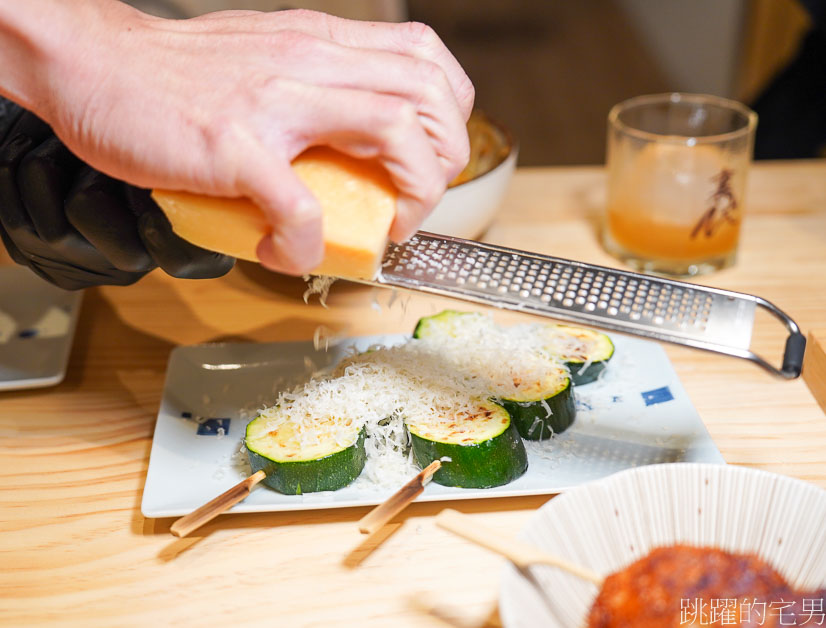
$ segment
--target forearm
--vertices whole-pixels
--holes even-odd
[[[105,41],[118,37],[120,32],[130,28],[130,21],[142,14],[116,0],[0,0],[0,93],[51,122],[60,103],[60,86],[68,80],[79,81],[95,80],[96,57]]]

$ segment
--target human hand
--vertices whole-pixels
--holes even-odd
[[[408,238],[443,194],[448,182],[460,172],[470,154],[465,124],[473,103],[473,87],[457,62],[433,32],[423,25],[356,22],[307,11],[215,13],[191,20],[173,21],[150,17],[123,6],[115,10],[110,6],[103,19],[84,21],[87,34],[55,55],[51,69],[49,108],[46,117],[75,154],[106,173],[138,185],[229,197],[248,196],[261,207],[272,226],[272,235],[259,243],[258,256],[267,267],[299,275],[317,266],[323,255],[320,209],[316,200],[291,170],[290,162],[308,147],[323,143],[355,157],[379,159],[399,190],[397,214],[389,236],[396,241]]]
[[[120,182],[92,169],[73,156],[46,124],[35,116],[0,98],[0,236],[13,260],[29,267],[48,281],[69,290],[104,284],[125,285],[134,282],[158,265],[174,276],[192,278],[214,277],[225,274],[233,265],[234,259],[192,246],[172,233],[168,220],[149,196],[149,192]]]

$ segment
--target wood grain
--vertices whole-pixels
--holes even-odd
[[[807,340],[807,345],[804,360],[803,378],[822,410],[826,413],[826,329],[810,330]]]
[[[533,565],[546,565],[560,569],[597,586],[601,586],[604,580],[603,576],[587,568],[539,549],[537,546],[513,538],[505,537],[485,526],[477,523],[469,516],[448,508],[439,513],[435,520],[436,524],[440,527],[507,558],[518,568],[525,569]]]
[[[264,480],[266,476],[265,471],[259,470],[232,487],[190,513],[180,518],[171,525],[170,531],[173,536],[181,538],[187,536],[250,495],[251,490],[260,482]]]
[[[319,323],[340,333],[357,334],[410,331],[416,318],[454,303],[424,296],[401,297],[388,309],[389,293],[345,283],[333,287],[328,309],[302,303],[303,281],[273,275],[252,264],[240,264],[225,278],[205,281],[177,280],[155,272],[132,287],[91,289],[86,294],[66,382],[52,389],[3,393],[0,402],[0,626],[58,626],[231,625],[425,627],[498,625],[496,606],[501,559],[434,527],[433,518],[446,504],[414,503],[399,517],[402,526],[367,553],[356,523],[369,509],[247,514],[217,518],[186,539],[169,536],[170,520],[144,520],[139,509],[168,355],[176,345],[224,340],[267,341],[310,339]],[[826,419],[803,380],[777,381],[747,362],[667,345],[666,350],[692,400],[727,461],[791,475],[826,487]],[[750,179],[748,205],[738,265],[702,280],[709,285],[760,294],[789,312],[806,332],[826,326],[826,161],[755,165]],[[614,262],[597,244],[596,230],[604,196],[602,168],[520,169],[487,240],[500,244],[608,265]],[[548,496],[449,503],[502,535],[513,536]],[[758,345],[770,351],[783,335],[779,326],[768,321],[758,329]],[[525,315],[496,313],[502,321],[527,320]]]

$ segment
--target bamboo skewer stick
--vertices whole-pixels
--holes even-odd
[[[434,474],[441,468],[440,460],[435,460],[383,503],[377,506],[359,521],[359,531],[364,534],[369,534],[379,529],[405,508],[420,495]]]
[[[183,537],[205,524],[248,496],[254,486],[266,477],[265,471],[258,471],[231,488],[192,512],[180,518],[171,525],[170,532],[177,537]]]
[[[438,526],[468,540],[508,558],[514,565],[520,568],[525,568],[530,565],[547,565],[559,568],[600,587],[603,582],[603,577],[589,569],[576,564],[559,557],[546,553],[532,545],[513,539],[503,538],[496,532],[482,525],[475,522],[468,516],[451,509],[446,509],[437,514],[436,521]]]

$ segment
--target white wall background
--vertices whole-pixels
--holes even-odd
[[[679,91],[710,93],[723,96],[733,96],[747,0],[617,0],[655,60],[660,64],[663,71]]]

